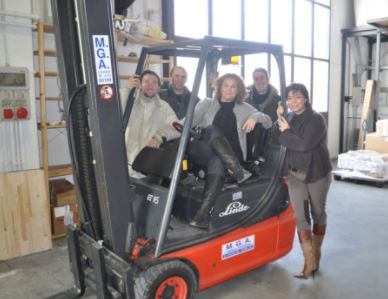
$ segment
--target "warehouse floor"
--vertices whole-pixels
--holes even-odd
[[[388,290],[387,278],[388,274],[388,184],[383,188],[340,181],[333,181],[330,191],[327,208],[328,212],[328,230],[323,249],[323,258],[321,264],[321,270],[314,279],[304,280],[296,280],[292,275],[300,271],[303,263],[301,252],[295,238],[294,249],[286,257],[217,286],[204,291],[196,295],[196,299],[214,298],[269,299],[286,298],[299,299],[308,298],[321,299],[342,298],[363,299],[367,298],[374,299],[387,298]],[[11,260],[0,262],[0,299],[45,298],[62,291],[72,286],[72,277],[70,273],[67,258],[67,250],[63,240],[57,240],[52,251],[45,252]],[[83,298],[97,298],[88,292]]]

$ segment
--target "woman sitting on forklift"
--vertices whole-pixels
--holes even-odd
[[[201,228],[207,228],[209,224],[211,210],[219,193],[222,189],[227,171],[228,171],[239,184],[251,177],[251,173],[243,168],[241,164],[246,158],[247,154],[246,138],[246,134],[252,131],[257,123],[261,123],[266,128],[270,128],[272,124],[271,118],[267,115],[259,111],[252,106],[244,102],[246,95],[246,88],[241,77],[235,74],[229,73],[220,77],[217,82],[214,100],[207,98],[199,102],[196,106],[193,118],[193,127],[198,126],[204,128],[203,134],[206,141],[204,146],[198,146],[199,143],[191,143],[189,146],[189,158],[191,151],[197,157],[201,157],[202,163],[207,165],[207,170],[204,189],[201,206],[190,223],[190,225]]]

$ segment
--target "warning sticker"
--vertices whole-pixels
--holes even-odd
[[[110,100],[113,96],[114,92],[112,87],[109,85],[104,85],[102,86],[101,86],[99,91],[100,93],[100,98],[106,100]]]
[[[228,259],[237,255],[253,250],[255,247],[255,236],[251,235],[222,245],[222,252],[221,259],[224,260]]]
[[[109,84],[113,84],[112,66],[111,61],[110,47],[109,43],[109,39],[108,35],[93,35],[93,41],[95,61],[96,69],[97,83],[98,85]]]

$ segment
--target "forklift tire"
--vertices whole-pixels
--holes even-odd
[[[154,265],[139,273],[139,274],[135,280],[135,299],[142,299],[171,298],[178,299],[189,299],[193,297],[197,284],[197,279],[192,269],[182,261],[176,260],[169,261]]]

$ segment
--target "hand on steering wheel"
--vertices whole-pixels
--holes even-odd
[[[183,125],[181,123],[177,122],[173,122],[172,126],[179,132],[182,133],[183,129]],[[195,139],[200,139],[201,137],[201,135],[193,129],[191,128],[189,131],[190,137],[197,138]]]

